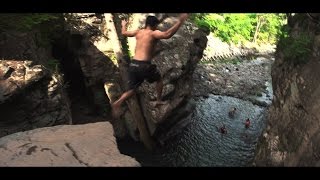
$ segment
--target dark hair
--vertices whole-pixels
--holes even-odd
[[[145,26],[148,27],[146,26],[155,27],[161,22],[154,16],[149,16],[146,18],[146,22]]]

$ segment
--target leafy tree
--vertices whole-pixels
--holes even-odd
[[[191,18],[200,28],[204,28],[208,29],[216,36],[220,38],[224,41],[230,43],[232,42],[237,44],[247,42],[245,41],[250,41],[258,43],[275,43],[279,37],[282,32],[281,29],[285,22],[286,18],[285,14],[273,14],[241,13],[222,13],[218,14],[208,13],[196,13],[191,16]]]
[[[258,42],[267,43],[275,43],[278,39],[278,38],[281,33],[281,27],[285,24],[285,20],[286,18],[285,14],[274,14],[268,13],[270,14],[257,14],[256,17],[256,30],[253,38],[253,42],[260,41]]]

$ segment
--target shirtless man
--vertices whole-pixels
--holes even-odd
[[[114,118],[118,118],[120,113],[120,108],[123,102],[135,94],[135,90],[146,80],[150,83],[156,82],[157,104],[164,104],[161,100],[163,84],[161,75],[157,68],[154,64],[151,64],[151,59],[153,58],[153,54],[155,46],[159,39],[168,39],[172,37],[178,30],[183,23],[188,17],[187,13],[182,13],[179,17],[177,22],[172,27],[165,31],[155,30],[160,22],[155,16],[147,16],[146,21],[145,28],[131,31],[127,31],[127,22],[123,20],[122,23],[122,35],[129,37],[136,37],[136,43],[135,54],[129,66],[128,71],[129,80],[128,85],[128,90],[121,95],[121,97],[112,104],[112,114]]]

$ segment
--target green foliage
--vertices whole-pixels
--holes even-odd
[[[117,62],[117,58],[115,53],[112,51],[104,51],[104,55],[105,53],[110,59],[113,63],[114,64],[119,64]]]
[[[284,55],[284,59],[288,61],[292,61],[295,65],[302,64],[307,62],[311,53],[312,39],[307,33],[302,33],[297,36],[298,37],[287,36],[283,36],[280,40],[278,46],[279,49],[282,49]]]
[[[269,43],[273,44],[275,43],[279,40],[279,36],[282,34],[283,30],[282,28],[283,26],[286,22],[286,15],[284,14],[274,14],[270,13],[268,14],[258,14],[258,16],[260,19],[260,20],[262,23],[257,41],[263,43]]]
[[[62,14],[39,13],[30,13],[22,14],[17,13],[13,14],[0,14],[0,32],[9,31],[28,32],[32,31],[39,32],[36,35],[36,39],[39,46],[44,47],[48,46],[54,38],[59,37],[62,33],[59,32],[63,30],[63,18]]]
[[[46,67],[53,72],[59,72],[60,68],[59,70],[59,64],[60,64],[58,60],[53,58],[51,60],[50,58],[47,62]]]
[[[115,23],[116,28],[118,32],[116,33],[121,34],[121,21],[122,19],[126,19],[128,22],[132,15],[131,13],[113,13],[113,19]],[[132,57],[132,53],[130,51],[128,42],[127,37],[121,36],[119,36],[119,39],[122,47],[123,55],[125,56]]]
[[[214,35],[218,37],[225,42],[239,44],[243,43],[247,41],[255,41],[259,43],[275,43],[278,39],[282,31],[281,27],[286,23],[286,18],[285,14],[275,14],[267,13],[269,14],[246,13],[222,13],[218,14],[208,13],[196,13],[189,18],[196,23],[199,28],[205,28],[210,30]]]
[[[58,17],[56,14],[40,13],[29,13],[27,14],[0,14],[0,21],[1,27],[0,25],[0,30],[4,31],[5,30],[15,30],[24,32],[25,31],[29,31],[33,29],[35,27],[45,22],[58,19]]]

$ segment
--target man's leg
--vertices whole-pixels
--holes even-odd
[[[122,103],[133,95],[134,95],[135,91],[136,90],[133,89],[129,90],[123,93],[119,99],[113,103],[112,103],[111,107],[112,105],[112,115],[114,118],[118,118],[120,114],[120,110]]]

